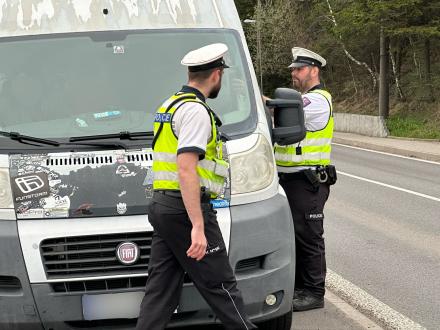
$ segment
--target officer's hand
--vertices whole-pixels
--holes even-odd
[[[199,261],[204,257],[206,252],[207,242],[204,232],[204,228],[194,227],[193,228],[191,232],[191,245],[189,249],[187,251],[187,256],[195,259]]]
[[[268,100],[272,100],[272,99],[264,95],[261,95],[264,105],[266,105],[266,103]]]

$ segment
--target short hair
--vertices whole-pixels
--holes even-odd
[[[215,68],[214,68],[202,71],[198,71],[194,72],[188,71],[188,77],[190,81],[203,82],[209,78],[214,71],[222,68],[217,67]]]

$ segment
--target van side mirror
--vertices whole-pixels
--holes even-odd
[[[266,101],[267,106],[274,108],[274,127],[272,130],[273,141],[280,145],[287,145],[299,142],[305,138],[306,132],[304,119],[303,104],[302,98],[300,93],[292,89],[286,88],[277,88],[274,94],[275,98],[271,100]]]

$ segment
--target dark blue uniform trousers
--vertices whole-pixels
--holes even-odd
[[[293,219],[295,231],[296,253],[296,265],[295,290],[301,289],[305,289],[315,296],[320,297],[324,296],[325,292],[326,262],[325,254],[324,231],[323,223],[324,221],[324,207],[329,195],[329,185],[325,183],[320,184],[317,188],[313,187],[304,175],[299,174],[287,180],[280,178],[280,184],[285,191],[288,199]]]
[[[188,274],[198,290],[221,321],[226,329],[253,329],[257,327],[251,323],[244,311],[244,304],[228,259],[225,245],[217,222],[216,215],[209,202],[202,203],[202,207],[204,219],[205,234],[208,242],[207,253],[203,259],[198,261],[185,255],[191,244],[191,232],[192,226],[185,209],[181,198],[166,196],[155,193],[149,209],[149,220],[154,229],[145,295],[141,304],[136,330],[149,330],[164,329],[176,308],[180,299],[185,271]]]

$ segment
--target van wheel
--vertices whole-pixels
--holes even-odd
[[[258,329],[263,330],[289,330],[291,329],[292,319],[292,312],[289,312],[285,314],[274,319],[263,322],[258,324]]]

